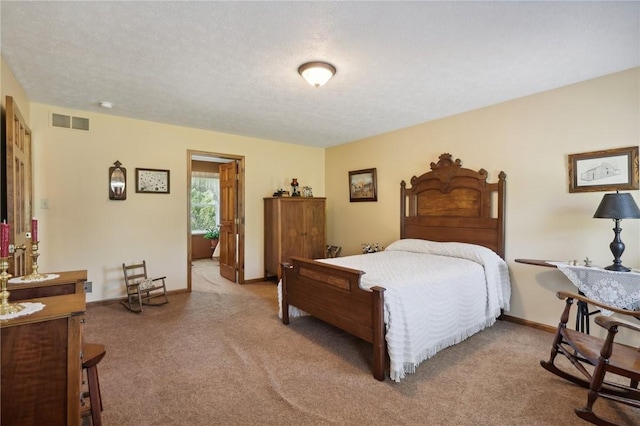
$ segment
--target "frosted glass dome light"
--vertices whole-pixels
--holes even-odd
[[[311,85],[317,88],[327,83],[333,76],[336,72],[336,68],[330,64],[322,62],[309,62],[300,66],[298,70],[299,74]]]

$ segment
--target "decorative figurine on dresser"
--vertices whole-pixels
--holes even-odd
[[[292,192],[291,196],[294,197],[300,196],[300,194],[297,189],[299,185],[297,178],[293,178],[291,184],[290,184],[292,188]]]
[[[320,197],[292,197],[270,197],[264,198],[265,242],[264,252],[265,258],[265,278],[276,276],[280,278],[280,262],[289,262],[291,256],[299,256],[313,259],[326,258],[326,234],[325,204],[326,198]]]

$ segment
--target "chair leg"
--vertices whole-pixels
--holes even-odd
[[[121,301],[122,305],[129,310],[135,313],[140,313],[142,310],[142,305],[140,297],[136,300],[133,295],[127,295],[127,299]],[[134,308],[135,304],[138,304],[138,309]]]
[[[163,287],[158,287],[149,291],[145,291],[145,297],[141,298],[144,302],[141,303],[151,306],[160,306],[169,303],[166,287],[163,284]],[[151,301],[164,296],[164,301],[157,302]],[[163,293],[159,293],[151,294],[151,291],[159,290],[162,289]]]
[[[88,383],[91,412],[92,424],[94,426],[102,426],[101,416],[101,412],[103,409],[98,376],[97,366],[92,366],[87,369],[87,377]]]
[[[592,379],[587,399],[587,403],[584,407],[575,409],[576,415],[582,419],[597,425],[609,425],[618,426],[614,423],[612,423],[596,415],[593,411],[593,406],[598,398],[602,387],[606,370],[606,361],[601,358],[596,367],[593,373]]]
[[[557,368],[554,363],[555,359],[558,354],[558,348],[562,343],[563,339],[561,334],[560,329],[563,325],[559,325],[553,340],[549,358],[548,361],[541,360],[540,363],[541,366],[549,371],[556,373],[558,369]]]

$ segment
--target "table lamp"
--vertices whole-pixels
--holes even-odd
[[[596,218],[604,218],[613,219],[615,223],[613,230],[615,235],[613,240],[610,244],[610,250],[614,256],[614,260],[612,265],[605,267],[607,270],[627,272],[631,270],[621,264],[621,256],[625,249],[625,244],[621,241],[620,234],[621,230],[620,225],[620,219],[633,218],[640,218],[640,210],[630,193],[620,193],[616,192],[615,194],[605,194],[593,217]]]

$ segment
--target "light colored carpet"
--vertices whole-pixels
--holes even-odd
[[[193,262],[193,293],[170,296],[170,303],[161,307],[146,307],[142,314],[131,313],[118,304],[88,308],[85,330],[86,340],[106,344],[107,354],[99,366],[100,382],[104,403],[104,425],[481,425],[584,425],[572,411],[586,402],[586,391],[547,372],[539,366],[539,359],[547,358],[552,334],[502,321],[422,363],[416,372],[399,383],[376,381],[370,374],[371,346],[313,318],[294,318],[287,327],[278,320],[276,287],[274,283],[237,285],[220,278],[215,263],[209,259]],[[602,413],[627,424],[640,424],[640,411],[627,408],[619,411],[603,400],[596,405]]]

